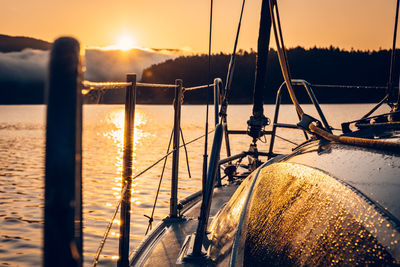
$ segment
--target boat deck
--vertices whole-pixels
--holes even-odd
[[[195,232],[197,227],[201,204],[201,196],[188,203],[185,208],[184,214],[184,219],[165,220],[154,229],[149,236],[139,247],[136,251],[133,257],[130,265],[135,266],[195,266],[189,263],[177,264],[179,253],[187,237]],[[215,188],[213,196],[209,222],[209,224],[217,213],[229,200],[240,184],[230,184]]]

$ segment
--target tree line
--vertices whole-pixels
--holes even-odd
[[[347,51],[332,47],[326,48],[315,48],[305,49],[301,47],[292,48],[288,50],[288,58],[293,79],[303,79],[313,84],[344,85],[371,86],[387,86],[389,74],[390,50],[370,51]],[[144,70],[142,76],[142,82],[157,83],[174,83],[174,79],[182,79],[185,87],[189,87],[209,83],[208,64],[208,55],[194,55],[192,56],[183,56],[154,65]],[[253,50],[249,52],[240,50],[236,58],[236,65],[229,97],[229,103],[240,104],[251,103],[255,74],[256,54]],[[373,88],[363,89],[313,87],[318,100],[322,103],[355,103],[378,102],[384,95],[386,90]],[[268,58],[266,88],[264,95],[264,103],[274,103],[276,96],[276,91],[283,81],[276,50],[270,49]],[[229,54],[219,53],[211,56],[211,77],[221,77],[225,83],[226,74],[230,58]],[[157,102],[170,103],[173,96],[173,92],[161,89],[143,90],[139,94],[146,103]],[[185,96],[185,103],[196,104],[205,103],[207,98],[207,91],[188,92]],[[305,104],[309,101],[304,89],[297,89],[299,100]],[[395,77],[398,77],[400,64],[397,63],[394,68]],[[287,95],[282,100],[286,103],[290,101]],[[400,51],[396,51],[397,57]]]

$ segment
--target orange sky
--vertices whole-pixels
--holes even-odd
[[[17,0],[3,1],[0,14],[0,34],[29,36],[51,41],[62,35],[71,35],[76,37],[87,47],[97,46],[101,47],[115,44],[121,35],[130,34],[138,47],[188,49],[192,52],[207,52],[208,41],[209,0],[58,0]],[[375,49],[391,47],[396,0],[278,0],[286,46],[291,47],[299,45],[307,47],[315,46],[324,47],[332,45],[348,49]],[[214,28],[213,51],[231,52],[242,0],[214,0]],[[257,37],[261,0],[247,0],[239,46],[244,49],[256,48]]]

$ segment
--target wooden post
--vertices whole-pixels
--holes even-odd
[[[180,129],[181,109],[182,91],[182,87],[183,81],[178,78],[175,82],[176,86],[175,90],[174,109],[174,125],[173,148],[174,150],[173,155],[172,166],[171,187],[170,210],[170,218],[178,218],[177,207],[177,200],[179,165],[179,157],[180,135]]]
[[[117,264],[118,267],[127,267],[129,264],[129,250],[130,228],[131,197],[132,172],[133,152],[134,126],[136,95],[136,74],[127,74],[127,82],[131,82],[133,84],[126,88],[125,117],[124,140],[123,162],[122,187],[122,193],[121,197],[122,199],[120,217],[119,257]],[[123,190],[125,186],[127,190]]]
[[[82,148],[82,120],[81,79],[80,46],[76,39],[63,37],[56,40],[53,45],[50,58],[48,84],[46,88],[47,110],[45,173],[44,254],[43,265],[47,267],[58,266],[82,266],[83,261],[82,222],[82,187],[81,170]]]

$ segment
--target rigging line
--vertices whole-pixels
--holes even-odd
[[[281,25],[279,12],[278,5],[276,0],[274,0],[276,9],[276,14],[277,22],[279,33],[280,40],[282,48],[283,55],[284,57],[284,61],[286,65],[287,72],[290,82],[292,79],[292,78],[288,61],[287,52],[285,48],[283,37],[283,35]],[[292,85],[291,85],[292,87],[294,86]]]
[[[285,48],[284,46],[282,32],[280,24],[279,13],[277,3],[273,0],[269,0],[270,8],[270,14],[273,27],[276,44],[277,45],[278,57],[282,70],[283,75],[286,83],[289,94],[296,109],[297,114],[300,116],[304,113],[295,95],[291,81],[289,72],[288,65],[287,57],[285,57]],[[275,8],[277,18],[275,18],[274,11],[274,6]],[[278,36],[278,30],[277,23],[279,26],[279,32],[280,36]]]
[[[400,1],[398,0],[397,0],[396,11],[396,18],[395,31],[394,36],[397,36],[397,31],[398,19],[399,7],[399,3]],[[400,85],[398,91],[397,107],[397,109],[400,101]],[[393,44],[394,49],[393,49],[395,52],[395,46],[396,42],[394,39]],[[393,62],[394,60],[394,55],[393,57]],[[393,38],[396,39],[396,37]]]
[[[224,101],[226,99],[228,90],[229,90],[232,82],[234,69],[235,67],[235,62],[237,46],[240,32],[241,25],[243,14],[245,4],[245,0],[243,0],[241,10],[238,26],[237,30],[236,35],[233,52],[230,59],[227,75],[225,87],[224,97]]]
[[[379,90],[383,89],[387,89],[387,86],[373,86],[355,85],[337,85],[319,84],[311,84],[309,85],[313,87],[326,88],[330,88],[334,89],[338,88],[345,89],[379,89]]]
[[[395,23],[394,28],[393,41],[391,57],[390,65],[389,80],[389,85],[392,85],[393,83],[393,72],[395,57],[396,44],[397,30],[398,21],[399,5],[399,0],[397,0],[396,8]]]
[[[288,142],[294,145],[298,146],[298,144],[292,141],[290,141],[290,140],[275,134],[275,136],[279,138],[284,141]]]
[[[176,150],[174,149],[168,153],[158,160],[141,172],[133,177],[132,180],[136,179],[137,178],[143,174],[156,165],[164,159],[170,155]],[[188,145],[206,136],[206,134],[204,134],[194,139],[187,143],[185,144]],[[216,130],[212,130],[207,133],[209,134],[215,131]],[[183,145],[181,145],[177,148],[179,149],[183,147]]]
[[[96,253],[96,256],[93,262],[92,266],[96,266],[98,259],[100,255],[105,242],[108,237],[109,231],[108,229],[112,227],[116,214],[122,201],[122,199],[121,198],[118,202],[113,215],[112,220],[110,220],[109,225],[106,230],[106,232],[100,244],[98,251],[100,253]],[[133,177],[132,180],[136,179],[137,178],[142,175],[160,162],[164,159],[165,159],[175,151],[175,148],[158,160],[142,171],[138,174]],[[188,145],[204,137],[206,135],[202,135],[186,143],[186,145]],[[126,184],[123,189],[121,193],[122,196],[125,192],[127,188],[127,184]],[[215,131],[214,129],[210,131],[206,134],[209,134]],[[183,147],[183,145],[182,144],[179,148]]]
[[[389,95],[388,92],[381,101],[367,113],[360,119],[364,119],[367,118],[371,115],[388,99]]]
[[[144,173],[148,170],[155,166],[157,164],[164,159],[166,160],[169,155],[173,153],[176,150],[174,149],[169,152],[163,157],[146,169],[131,179],[136,179],[136,178]],[[205,136],[206,136],[206,134],[204,134],[186,143],[186,145],[188,145],[200,139]],[[153,207],[153,212],[154,212],[155,207],[159,192],[162,176],[160,179],[159,186],[156,197],[155,205]],[[163,175],[166,162],[166,161],[164,163],[162,175]],[[211,133],[215,131],[216,130],[210,130],[207,135]],[[153,214],[152,212],[152,216],[151,217],[145,216],[148,217],[150,221],[150,218],[153,218]],[[170,139],[169,147],[170,147],[171,141],[173,139]],[[180,145],[179,148],[183,147],[185,145]],[[146,229],[146,235],[148,231]],[[172,135],[171,136],[172,138]],[[168,149],[169,151],[169,148]]]
[[[304,112],[303,111],[298,101],[294,92],[291,75],[290,73],[288,59],[285,48],[283,38],[278,7],[276,0],[269,0],[270,8],[270,12],[271,20],[273,24],[275,39],[277,45],[278,57],[281,67],[282,71],[290,97],[296,109],[297,115],[300,121]],[[306,140],[308,140],[308,135],[306,131],[303,131]],[[276,21],[273,9],[273,8],[275,5]],[[279,39],[278,36],[278,29],[279,31]],[[277,25],[275,25],[278,24],[278,28]]]
[[[206,135],[204,134],[186,143],[186,145],[188,145],[204,137]],[[215,129],[213,129],[209,131],[208,134],[209,134],[215,131]],[[183,146],[182,144],[179,148],[183,147]]]
[[[152,229],[152,223],[154,219],[154,214],[158,198],[161,185],[164,174],[165,169],[167,160],[167,158],[165,158],[163,166],[162,171],[159,182],[155,199],[152,210],[151,216],[143,215],[150,220],[146,230],[145,235],[147,235],[148,231]],[[181,138],[182,138],[184,150],[185,150],[187,167],[189,178],[191,178],[190,168],[189,166],[188,153],[186,147],[186,146],[183,135],[182,129],[180,127]],[[168,146],[167,153],[168,153],[170,148],[173,134],[173,132],[172,130]]]
[[[115,210],[110,221],[109,222],[105,232],[102,239],[100,243],[100,245],[96,252],[95,256],[92,263],[92,267],[95,267],[97,264],[103,248],[108,237],[110,231],[114,222],[116,216],[119,210],[122,200],[122,197],[118,202],[116,206]],[[126,188],[127,190],[127,185],[126,183],[122,191],[121,195],[125,194]]]
[[[192,178],[191,175],[190,169],[189,162],[188,154],[185,142],[182,129],[180,127],[180,131],[183,144],[186,157],[186,159],[188,174],[189,178]]]
[[[210,22],[209,29],[208,60],[208,76],[207,97],[206,109],[205,130],[205,134],[204,151],[203,158],[202,179],[202,189],[204,193],[205,191],[206,182],[207,176],[207,163],[208,155],[207,151],[208,145],[208,135],[206,134],[208,131],[209,106],[210,97],[209,88],[210,90],[211,70],[211,61],[212,29],[213,7],[213,0],[211,0],[210,3]],[[183,139],[183,134],[182,137]]]
[[[158,198],[160,189],[161,188],[162,180],[164,175],[167,159],[168,158],[165,158],[158,186],[156,194],[155,199],[150,217],[145,215],[143,215],[149,219],[149,223],[146,230],[145,235],[147,235],[148,231],[152,229],[152,224],[154,216],[154,214]],[[167,153],[169,152],[172,140],[173,134],[173,129],[170,136],[168,147],[167,149]]]

